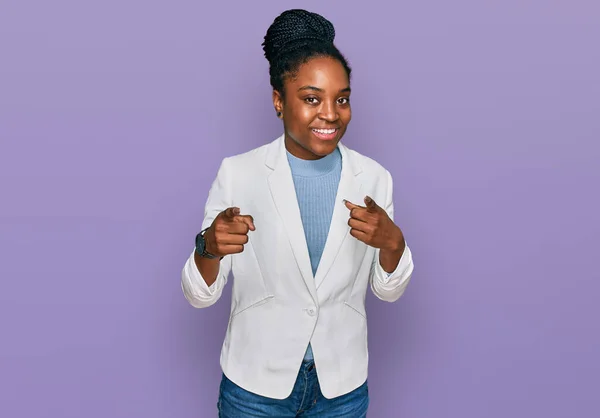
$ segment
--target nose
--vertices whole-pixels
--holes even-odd
[[[319,113],[319,118],[325,121],[330,122],[335,122],[339,117],[335,103],[331,103],[330,101],[324,101]]]

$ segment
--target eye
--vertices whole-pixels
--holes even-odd
[[[349,104],[349,98],[343,97],[345,98],[340,98],[338,99],[338,103],[342,105],[346,105]]]
[[[304,99],[307,103],[313,105],[318,103],[318,99],[315,97],[308,97]]]

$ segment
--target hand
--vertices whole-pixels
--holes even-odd
[[[392,252],[402,252],[404,249],[404,237],[400,229],[390,218],[385,210],[376,204],[374,200],[367,195],[364,200],[367,207],[359,206],[348,201],[344,200],[345,205],[350,211],[350,218],[348,223],[351,228],[350,234],[359,240],[373,247]]]
[[[240,215],[240,209],[236,207],[231,207],[219,213],[208,230],[204,234],[206,242],[206,250],[215,256],[220,257],[231,254],[241,253],[244,248],[244,244],[248,243],[248,230],[255,230],[254,222],[252,216],[248,215]]]

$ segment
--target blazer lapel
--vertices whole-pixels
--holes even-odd
[[[267,155],[266,164],[273,170],[268,177],[268,181],[272,197],[284,227],[287,233],[297,264],[306,285],[316,304],[318,301],[315,282],[312,271],[309,254],[295,189],[292,176],[287,157],[283,135],[272,144]]]
[[[342,156],[342,168],[339,186],[335,200],[333,212],[329,231],[325,245],[315,276],[315,283],[317,288],[320,286],[330,270],[343,243],[349,234],[350,228],[348,224],[349,217],[349,210],[345,205],[343,201],[345,199],[353,203],[360,205],[364,205],[363,198],[361,191],[362,185],[357,175],[361,172],[361,168],[353,158],[351,154],[343,144],[339,143],[338,146]]]

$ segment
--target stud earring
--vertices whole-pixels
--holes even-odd
[[[282,112],[278,111],[277,113],[277,117],[280,118],[282,117]]]

